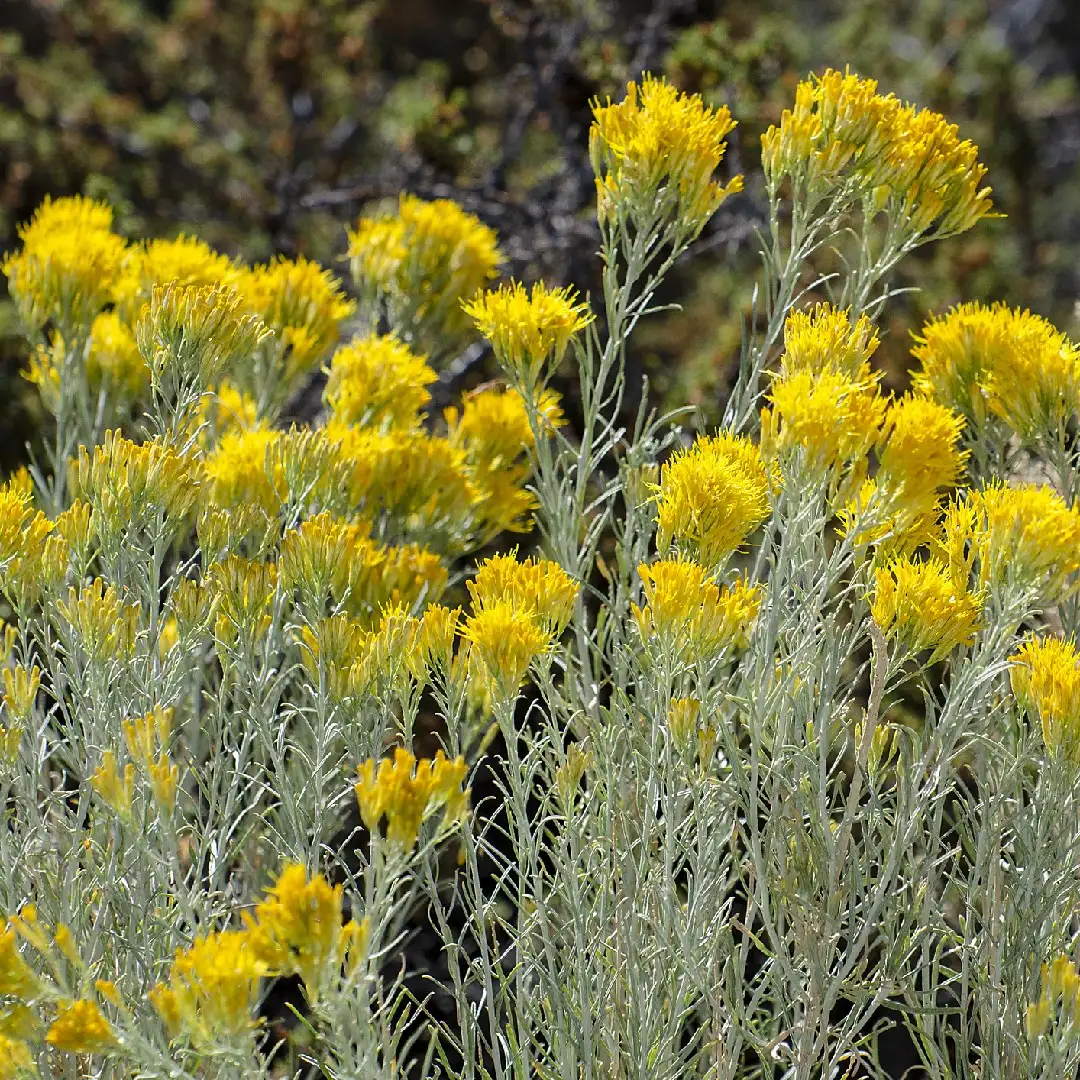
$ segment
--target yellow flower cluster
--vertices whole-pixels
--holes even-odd
[[[0,994],[26,1002],[34,1001],[42,991],[41,983],[19,951],[19,935],[16,931],[22,928],[21,921],[9,919],[0,934]]]
[[[286,385],[321,361],[337,340],[339,324],[353,313],[356,305],[344,296],[340,282],[317,264],[303,257],[294,260],[277,257],[268,264],[256,266],[238,276],[235,287],[245,306],[275,334],[283,350],[287,350],[283,363],[283,372]]]
[[[919,396],[906,395],[890,405],[885,417],[878,454],[879,460],[877,484],[893,493],[902,506],[912,514],[926,512],[936,507],[940,493],[956,487],[961,481],[968,453],[959,446],[964,426],[963,419],[948,407]]]
[[[419,413],[431,398],[427,388],[438,376],[426,361],[393,336],[371,335],[355,339],[335,352],[330,365],[324,399],[336,419],[343,423],[369,427],[413,429],[419,425]]]
[[[135,330],[139,351],[147,360],[155,379],[197,386],[200,392],[208,388],[231,366],[245,364],[270,331],[258,317],[247,309],[241,297],[229,286],[183,286],[172,283],[154,287],[149,303],[141,309]]]
[[[282,431],[258,425],[251,428],[226,431],[203,462],[207,484],[206,500],[211,507],[231,511],[255,506],[271,517],[276,517],[283,506],[291,503],[322,508],[348,501],[343,493],[348,487],[349,465],[342,452],[340,440],[326,430],[293,429]]]
[[[367,920],[342,922],[342,888],[329,886],[321,874],[309,880],[302,865],[288,864],[253,913],[244,915],[245,929],[215,932],[196,939],[190,947],[177,950],[166,982],[156,984],[148,998],[174,1039],[184,1035],[196,1049],[209,1049],[247,1034],[255,1025],[253,1015],[262,978],[278,975],[300,975],[312,1003],[332,978],[339,977],[343,966],[348,975],[365,955],[367,939]]]
[[[960,448],[964,420],[947,407],[917,395],[907,395],[889,404],[878,443],[879,470],[874,481],[865,481],[857,496],[839,515],[843,527],[860,544],[876,543],[880,553],[904,556],[933,540],[941,513],[943,493],[960,483],[969,452]]]
[[[307,259],[275,259],[268,265],[245,268],[188,235],[129,246],[111,231],[112,213],[106,205],[77,197],[45,201],[20,232],[23,246],[1,264],[27,326],[41,328],[51,321],[54,329],[47,343],[37,343],[26,376],[39,387],[46,405],[55,413],[60,407],[60,385],[65,362],[81,369],[91,394],[106,393],[108,408],[118,417],[150,387],[152,373],[166,397],[198,379],[205,390],[229,367],[244,389],[258,390],[262,405],[279,404],[296,377],[322,360],[336,341],[339,325],[354,309],[334,277]],[[259,349],[272,333],[276,348]],[[88,330],[89,347],[78,348]]]
[[[348,234],[352,274],[362,292],[372,295],[388,310],[391,328],[411,344],[417,344],[425,351],[452,350],[470,327],[461,310],[462,301],[470,299],[494,276],[502,260],[495,233],[450,200],[425,201],[408,194],[401,195],[396,213],[362,218]]]
[[[413,605],[422,598],[429,602],[438,599],[447,583],[448,572],[438,556],[417,545],[383,546],[372,540],[368,525],[343,521],[323,512],[284,534],[281,545],[280,566],[282,584],[287,590],[299,589],[309,610],[321,612],[327,599],[345,606],[350,613],[371,618],[389,605]]]
[[[196,938],[190,947],[176,952],[170,971],[168,984],[160,983],[149,992],[149,1000],[174,1038],[184,1034],[196,1048],[211,1048],[244,1035],[255,1025],[252,1015],[258,996],[260,981],[272,972],[269,965],[257,955],[251,944],[250,933],[243,931],[223,931]]]
[[[130,817],[133,805],[135,772],[135,765],[129,761],[126,765],[123,774],[120,773],[116,756],[113,750],[108,750],[103,753],[102,764],[90,775],[90,782],[94,791],[111,810],[122,818]]]
[[[34,1075],[34,1061],[30,1050],[25,1041],[5,1035],[0,1035],[0,1079],[5,1080],[16,1080],[23,1075]]]
[[[151,375],[150,368],[139,350],[135,336],[130,326],[123,321],[116,309],[100,313],[91,324],[89,352],[87,356],[86,371],[89,386],[92,391],[103,390],[124,400],[134,401],[144,394],[150,383]],[[35,375],[33,380],[40,385],[39,376]]]
[[[89,451],[83,445],[68,469],[73,497],[83,500],[92,510],[94,528],[102,535],[124,535],[131,527],[148,528],[158,516],[174,531],[188,518],[198,501],[201,478],[199,464],[192,456],[179,454],[174,448],[157,439],[138,444],[124,438],[117,429],[106,432],[103,442]]]
[[[34,509],[29,475],[22,471],[0,488],[0,589],[15,609],[27,612],[31,606],[37,603],[44,591],[54,589],[62,583],[67,573],[70,550],[68,541],[57,528],[57,524],[40,511]]]
[[[535,444],[535,435],[525,401],[518,390],[488,387],[467,395],[460,410],[454,407],[444,410],[450,444],[464,452],[470,480],[477,494],[475,512],[483,524],[481,542],[503,531],[525,532],[531,528],[531,514],[537,504],[535,496],[524,487],[532,471],[531,462],[523,457]],[[548,435],[563,422],[557,394],[546,389],[538,396],[536,421],[542,435]]]
[[[1046,1033],[1052,1019],[1059,1010],[1062,1023],[1074,1029],[1080,1028],[1080,975],[1073,961],[1067,955],[1059,955],[1048,965],[1044,963],[1041,967],[1040,998],[1025,1010],[1025,1028],[1028,1039],[1034,1039]]]
[[[982,597],[971,593],[954,578],[946,565],[933,558],[923,561],[902,557],[890,561],[875,571],[875,586],[871,607],[871,616],[884,634],[913,653],[931,649],[930,664],[942,659],[958,646],[971,644],[980,624]]]
[[[356,697],[381,687],[398,693],[409,683],[424,684],[433,669],[445,673],[451,664],[459,611],[435,605],[428,606],[421,618],[412,617],[402,604],[389,604],[383,608],[377,624],[370,626],[371,620],[359,621],[342,612],[303,627],[299,636],[302,663],[315,688],[325,684],[328,695],[336,701]]]
[[[857,489],[866,474],[869,452],[877,441],[887,405],[878,392],[880,375],[871,370],[869,361],[879,342],[872,324],[861,315],[852,326],[848,312],[822,303],[805,312],[793,312],[786,318],[784,330],[785,350],[769,395],[770,406],[761,412],[761,450],[766,461],[790,462],[813,481],[828,481],[833,497],[843,503],[845,493]]]
[[[203,394],[195,420],[198,426],[198,438],[202,447],[215,447],[226,433],[236,431],[247,431],[266,426],[258,415],[258,405],[254,398],[227,379],[220,382],[213,390]]]
[[[698,438],[689,449],[676,452],[661,468],[660,481],[654,489],[658,506],[657,549],[663,556],[672,544],[712,568],[722,563],[770,514],[769,493],[770,479],[759,448],[746,437],[723,432],[715,436]]]
[[[1040,722],[1045,746],[1049,752],[1080,767],[1080,656],[1073,642],[1055,637],[1042,639],[1029,637],[1012,657],[1011,680],[1013,691],[1023,708]]]
[[[865,381],[870,361],[880,342],[875,325],[864,315],[860,315],[852,326],[849,311],[822,302],[809,309],[792,311],[786,318],[784,328],[784,351],[781,361],[781,375],[785,377],[797,373],[819,375],[829,370],[841,373],[854,380]]]
[[[771,126],[762,136],[762,162],[770,192],[775,196],[784,178],[790,178],[799,196],[812,203],[846,185],[852,199],[862,199],[872,213],[888,207],[891,218],[901,222],[911,238],[921,236],[933,227],[935,237],[964,232],[991,211],[990,189],[980,186],[987,170],[978,162],[978,148],[969,141],[959,139],[957,127],[930,110],[919,110],[889,95],[877,94],[877,82],[829,69],[820,77],[814,76],[798,85],[793,108],[784,111],[780,124]]]
[[[475,578],[468,584],[474,610],[465,622],[462,635],[469,645],[469,662],[474,685],[499,699],[506,700],[515,696],[533,660],[547,651],[569,623],[579,591],[578,585],[556,563],[541,559],[529,559],[520,562],[512,555],[491,557],[479,566]]]
[[[25,723],[30,717],[40,686],[41,671],[36,664],[28,668],[25,664],[4,667],[2,673],[3,688],[2,701],[8,715],[21,723]]]
[[[167,751],[174,714],[173,708],[157,708],[140,717],[123,721],[122,730],[129,755],[138,768],[146,774],[156,804],[166,813],[171,813],[175,804],[179,773],[178,767],[173,764]]]
[[[937,544],[954,577],[964,581],[973,565],[978,562],[980,587],[999,589],[1012,585],[1027,589],[1035,589],[1051,601],[1060,598],[1076,571],[1080,569],[1080,508],[1068,506],[1053,488],[1031,484],[1009,486],[996,481],[979,490],[970,490],[947,507]]]
[[[541,386],[560,363],[572,339],[593,321],[594,315],[586,304],[577,302],[577,293],[570,287],[550,289],[541,281],[528,290],[518,281],[481,294],[463,306],[463,311],[472,319],[480,333],[489,339],[497,360],[513,381],[530,397],[535,397],[536,387]]]
[[[50,934],[39,920],[35,904],[25,904],[16,917],[8,918],[0,935],[0,994],[16,1002],[8,1004],[0,1021],[0,1077],[29,1075],[19,1071],[33,1064],[27,1041],[41,1039],[41,1025],[29,1004],[54,998],[55,990],[36,976],[19,951],[18,938],[23,938],[40,954],[54,962],[62,956],[78,968],[84,964],[75,946],[71,929],[59,922]],[[120,1046],[120,1041],[95,1000],[60,998],[57,1002],[56,1016],[45,1033],[44,1041],[56,1050],[72,1053],[108,1053]],[[112,984],[97,982],[99,993],[104,988],[116,991]]]
[[[921,364],[913,374],[913,384],[924,393],[962,413],[974,425],[983,426],[990,414],[998,417],[1026,441],[1042,436],[1057,437],[1064,424],[1080,410],[1080,350],[1043,318],[999,303],[989,306],[978,303],[962,304],[924,326],[911,353]]]
[[[525,452],[535,446],[535,437],[524,398],[518,390],[485,387],[464,397],[463,408],[449,407],[444,412],[450,442],[467,450],[471,461],[495,470],[516,463]],[[558,395],[549,389],[541,394],[537,403],[537,421],[544,435],[565,423]]]
[[[800,467],[808,477],[830,480],[834,486],[850,470],[854,470],[851,484],[861,481],[865,473],[868,454],[877,441],[886,410],[886,403],[878,393],[879,374],[867,374],[862,378],[853,378],[835,369],[827,368],[821,372],[797,371],[774,380],[769,396],[771,408],[763,408],[761,415],[761,451],[765,460],[784,459],[797,449],[801,450]]]
[[[620,103],[592,103],[594,120],[590,131],[589,148],[598,194],[598,215],[602,223],[613,219],[620,208],[626,208],[638,227],[647,230],[651,221],[665,215],[689,235],[697,234],[728,196],[742,190],[742,176],[736,176],[725,186],[712,178],[726,150],[726,137],[735,126],[727,107],[708,108],[698,95],[686,95],[662,79],[645,74],[640,86],[628,82],[626,96]]]
[[[106,663],[111,660],[128,660],[133,655],[142,607],[137,603],[126,603],[113,585],[106,585],[101,578],[96,578],[81,589],[69,587],[66,600],[57,601],[56,607],[59,617],[57,630],[67,639],[65,643],[69,649],[77,641],[92,663]]]
[[[740,578],[733,587],[719,586],[704,567],[687,560],[665,560],[638,567],[646,603],[644,609],[632,604],[632,612],[643,643],[647,644],[655,635],[664,649],[670,650],[688,662],[710,659],[729,647],[744,647],[763,598],[763,589]]]
[[[112,297],[117,315],[125,325],[133,326],[143,305],[150,302],[155,288],[174,285],[180,288],[204,288],[235,285],[243,271],[227,257],[216,252],[204,242],[194,237],[182,235],[172,239],[156,239],[133,246],[127,250],[121,272],[112,289]]]
[[[242,649],[250,648],[263,639],[273,620],[271,611],[278,585],[277,566],[273,563],[231,554],[210,565],[206,575],[206,581],[211,599],[211,614],[214,620],[214,637],[219,649],[229,649],[237,645]]]
[[[342,921],[342,886],[331,887],[320,873],[309,881],[303,865],[291,864],[286,866],[264,900],[257,905],[253,916],[247,913],[243,915],[251,948],[257,959],[276,975],[297,975],[302,979],[308,1003],[315,1003],[327,982],[337,976],[343,964],[349,972],[363,957],[367,946],[368,922]]]
[[[327,429],[327,435],[337,446],[348,471],[348,488],[351,504],[368,520],[378,520],[381,514],[388,514],[408,525],[410,521],[433,533],[454,536],[468,531],[479,495],[471,481],[464,453],[446,440],[420,430],[379,432],[332,422]]]
[[[417,759],[405,749],[397,748],[392,759],[368,760],[358,767],[360,779],[355,786],[361,817],[366,827],[374,833],[385,816],[387,841],[407,853],[415,846],[423,821],[440,809],[444,810],[442,827],[448,827],[460,819],[467,810],[469,791],[461,787],[467,771],[464,759],[449,760],[438,750],[434,759]]]
[[[57,1016],[45,1036],[46,1041],[58,1050],[76,1053],[103,1053],[119,1046],[116,1035],[95,1001],[85,999],[74,1001],[64,1001],[59,1005]]]
[[[112,210],[104,204],[77,196],[53,200],[47,197],[28,223],[20,227],[21,249],[8,255],[0,265],[24,323],[38,329],[51,319],[65,335],[73,335],[82,327],[88,326],[97,314],[111,299],[111,290],[120,273],[125,251],[124,241],[112,232]]]

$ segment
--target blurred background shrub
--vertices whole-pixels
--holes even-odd
[[[90,193],[114,204],[120,229],[132,237],[195,234],[232,256],[258,261],[276,253],[303,254],[344,272],[345,226],[402,191],[455,199],[499,232],[509,275],[596,289],[594,195],[586,148],[589,98],[616,93],[644,68],[662,72],[682,87],[729,104],[738,122],[724,167],[747,174],[746,192],[730,200],[665,290],[685,306],[641,328],[629,371],[649,377],[666,405],[694,404],[699,426],[715,424],[752,301],[753,231],[763,220],[758,139],[806,71],[847,64],[898,95],[942,111],[981,147],[1002,217],[906,262],[896,287],[912,290],[890,308],[881,357],[893,388],[905,383],[910,333],[930,311],[973,297],[1030,306],[1075,336],[1080,327],[1080,9],[1068,0],[807,0],[110,0],[6,0],[0,9],[0,253],[16,243],[16,227],[47,194]],[[0,295],[0,467],[19,462],[40,418],[19,372],[26,360],[10,304]],[[442,373],[435,404],[490,375],[489,358],[473,349]]]

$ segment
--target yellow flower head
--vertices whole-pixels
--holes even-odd
[[[763,593],[760,586],[752,585],[741,579],[731,588],[717,585],[705,568],[688,560],[665,560],[638,567],[646,602],[645,608],[630,605],[643,642],[647,644],[655,635],[662,645],[689,661],[710,659],[728,647],[746,645],[749,631],[757,615]]]
[[[89,323],[109,301],[112,284],[117,279],[124,256],[125,244],[120,237],[111,232],[112,212],[106,205],[79,197],[54,200],[46,199],[29,222],[18,229],[23,245],[21,249],[8,255],[0,265],[22,318],[27,325],[38,328],[52,318],[68,336]]]
[[[42,985],[37,977],[26,963],[19,950],[16,930],[9,921],[7,925],[0,933],[0,994],[28,1002],[32,1001],[41,993]]]
[[[167,984],[158,984],[147,996],[173,1036],[184,1032],[198,1049],[210,1049],[221,1042],[247,1033],[254,1025],[253,1015],[262,978],[270,973],[268,966],[253,947],[249,933],[242,931],[226,931],[197,938],[190,948],[176,952]]]
[[[441,594],[448,579],[448,573],[438,556],[416,545],[384,547],[371,540],[368,526],[339,520],[324,512],[288,531],[282,540],[280,564],[283,584],[286,589],[300,589],[309,607],[320,611],[328,595],[337,603],[344,603],[351,614],[371,617],[390,604],[412,605],[422,597],[431,601]]]
[[[469,645],[470,677],[475,688],[499,700],[509,700],[516,695],[533,661],[546,652],[552,646],[552,637],[541,627],[531,610],[517,608],[510,599],[501,599],[479,609],[465,620],[461,636]]]
[[[869,165],[867,176],[879,206],[885,202],[884,191],[889,191],[890,213],[898,215],[912,235],[921,235],[937,223],[933,235],[942,237],[966,231],[991,212],[990,188],[981,186],[987,170],[978,160],[978,146],[958,137],[958,127],[936,112],[907,105],[890,111],[888,137],[881,157]]]
[[[87,358],[86,370],[88,382],[92,390],[102,389],[125,400],[134,400],[144,393],[150,383],[150,370],[137,345],[135,337],[129,325],[122,320],[115,310],[98,314],[91,326],[90,346]]]
[[[35,1067],[33,1057],[29,1047],[25,1041],[8,1035],[0,1034],[0,1080],[16,1080],[20,1076],[33,1075]]]
[[[1080,974],[1071,958],[1063,954],[1055,957],[1049,965],[1041,964],[1040,998],[1025,1009],[1025,1026],[1028,1039],[1034,1039],[1046,1032],[1052,1017],[1060,1010],[1061,1019],[1069,1031],[1075,1030],[1080,1021]]]
[[[156,708],[140,717],[123,721],[122,728],[128,752],[132,759],[146,769],[152,764],[159,747],[163,749],[167,748],[172,727],[174,708]]]
[[[138,347],[158,380],[170,377],[183,383],[195,383],[205,390],[230,366],[243,364],[270,332],[260,319],[245,309],[243,301],[230,286],[173,286],[154,286],[150,301],[141,309],[136,328]]]
[[[132,527],[149,527],[161,513],[174,529],[189,516],[197,501],[200,487],[200,468],[193,456],[181,454],[159,439],[137,444],[123,437],[117,429],[106,432],[104,441],[90,451],[82,446],[69,471],[73,495],[85,501],[94,513],[98,531],[103,535],[121,535]]]
[[[1055,637],[1039,639],[1033,636],[1025,640],[1017,652],[1012,656],[1011,680],[1013,691],[1024,710],[1040,722],[1045,746],[1049,752],[1080,766],[1080,656],[1073,641]]]
[[[1055,637],[1039,638],[1032,636],[1025,640],[1017,652],[1012,656],[1011,680],[1013,691],[1024,710],[1041,724],[1044,744],[1049,752],[1080,766],[1080,656],[1073,641]]]
[[[880,343],[875,326],[865,315],[859,315],[853,327],[848,311],[823,302],[806,311],[791,311],[784,324],[784,352],[781,363],[781,372],[786,377],[798,372],[805,372],[816,377],[830,369],[861,382],[866,382],[869,362]]]
[[[548,560],[530,558],[519,562],[514,554],[494,556],[479,565],[475,578],[468,585],[475,609],[485,609],[506,601],[517,611],[530,615],[548,636],[553,638],[562,633],[571,618],[579,587],[557,564]]]
[[[957,128],[938,114],[901,103],[895,96],[878,94],[875,81],[829,69],[821,77],[813,76],[797,86],[793,108],[784,111],[779,126],[772,126],[762,135],[762,160],[768,187],[774,197],[785,177],[791,179],[798,197],[815,202],[847,182],[854,197],[867,201],[870,214],[886,208],[894,220],[902,221],[910,237],[921,236],[933,228],[936,237],[962,232],[990,213],[989,189],[980,186],[986,170],[978,161],[978,147],[958,137]]]
[[[323,397],[335,418],[343,423],[380,428],[384,427],[414,429],[420,422],[420,412],[430,399],[429,385],[437,380],[437,374],[426,362],[426,358],[415,353],[393,336],[370,335],[364,338],[357,338],[335,351]]]
[[[962,477],[969,451],[958,449],[964,425],[963,418],[948,407],[920,396],[906,395],[889,405],[882,431],[882,446],[879,452],[878,484],[894,493],[904,506],[913,510],[928,510],[936,505],[939,492],[956,487]]]
[[[438,438],[421,431],[391,431],[385,433],[351,427],[335,422],[328,426],[327,435],[337,446],[349,472],[348,486],[351,504],[371,521],[385,512],[404,520],[415,520],[432,532],[448,531],[452,533],[466,527],[471,520],[478,494],[470,479],[464,453],[442,438]]]
[[[229,258],[215,251],[203,241],[191,236],[181,235],[173,239],[155,239],[130,248],[127,252],[120,275],[114,284],[112,292],[118,314],[128,323],[135,321],[142,305],[150,301],[155,287],[174,285],[181,288],[195,287],[234,286],[241,272]]]
[[[65,637],[72,632],[92,662],[101,663],[111,660],[130,659],[134,651],[141,610],[139,603],[125,604],[113,585],[106,586],[101,578],[96,578],[80,590],[69,588],[66,600],[57,601],[56,609],[64,622]]]
[[[339,701],[363,691],[367,687],[358,680],[369,652],[370,633],[367,628],[343,611],[333,616],[303,627],[299,637],[301,661],[313,685],[321,685],[324,679],[330,698]]]
[[[374,831],[385,815],[387,841],[409,852],[416,844],[422,822],[438,809],[444,809],[444,826],[460,820],[468,805],[468,790],[461,789],[467,770],[463,757],[450,762],[440,750],[433,759],[417,759],[405,749],[397,748],[392,759],[384,759],[377,764],[371,759],[358,766],[360,778],[355,788],[362,819],[367,828]]]
[[[35,665],[28,667],[22,663],[13,667],[4,667],[2,672],[3,688],[3,703],[9,715],[17,721],[24,722],[30,718],[40,685],[41,670]]]
[[[58,415],[61,401],[61,373],[67,348],[64,339],[58,331],[53,331],[49,336],[48,343],[38,342],[31,353],[27,367],[20,373],[30,383],[36,387],[43,405],[54,416]]]
[[[463,310],[474,322],[478,330],[491,342],[496,358],[505,371],[529,393],[558,366],[574,336],[591,323],[595,317],[586,304],[577,302],[577,293],[570,287],[551,289],[539,281],[529,290],[516,281],[483,294],[464,306]]]
[[[976,425],[983,425],[991,412],[1026,439],[1043,434],[1057,435],[1060,425],[1075,413],[1080,403],[1080,356],[1074,346],[1044,318],[999,304],[988,306],[976,302],[957,306],[924,326],[911,353],[922,365],[912,373],[914,388],[956,409]]]
[[[43,591],[54,589],[63,583],[67,573],[69,550],[68,543],[62,535],[54,534],[57,524],[31,507],[29,492],[0,491],[0,588],[16,607],[25,610],[38,601]]]
[[[624,207],[643,225],[656,213],[656,196],[660,193],[664,211],[691,236],[698,232],[728,196],[742,189],[742,176],[735,177],[726,187],[712,178],[726,150],[726,137],[735,126],[727,107],[708,108],[698,94],[687,95],[665,81],[646,74],[640,86],[628,82],[626,97],[620,103],[592,103],[594,121],[590,130],[589,150],[598,190],[598,214],[602,222],[612,217],[618,207]]]
[[[113,223],[113,211],[106,203],[78,195],[54,199],[47,194],[42,203],[35,211],[30,221],[19,227],[18,234],[23,243],[33,245],[52,233],[65,231],[86,232],[111,230]]]
[[[65,1001],[60,1004],[56,1018],[46,1034],[45,1041],[59,1050],[74,1053],[105,1053],[119,1045],[111,1026],[102,1014],[96,1002],[92,1000]]]
[[[465,449],[474,465],[486,469],[496,469],[512,464],[536,444],[525,401],[518,390],[489,387],[474,392],[465,397],[461,411],[452,407],[444,411],[451,443]],[[544,390],[538,400],[538,420],[545,434],[564,423],[558,395],[554,391]]]
[[[752,532],[768,518],[770,511],[768,496],[769,478],[759,448],[745,437],[723,432],[715,436],[698,438],[689,449],[676,452],[661,468],[660,481],[655,489],[658,506],[657,548],[664,555],[673,541],[711,567],[717,565],[740,546]]]
[[[846,173],[872,162],[883,152],[892,118],[900,103],[893,98],[878,96],[876,81],[829,69],[820,77],[812,75],[797,86],[793,108],[784,110],[779,126],[773,125],[762,135],[762,162],[768,185],[774,192],[786,175],[801,181],[812,196],[839,183]]]
[[[292,260],[279,257],[240,275],[236,287],[245,304],[290,350],[285,362],[285,377],[287,381],[309,370],[322,359],[337,340],[339,324],[354,312],[355,305],[345,297],[339,280],[315,263],[302,257]]]
[[[699,728],[699,719],[701,711],[701,703],[699,699],[685,697],[672,700],[669,706],[667,719],[670,732],[676,745],[681,746],[690,746],[696,744]]]
[[[125,260],[123,279],[116,286],[116,302],[121,305],[132,296],[148,301],[154,287],[173,284],[182,287],[200,287],[235,283],[240,271],[228,257],[216,252],[205,242],[195,237],[182,234],[172,239],[153,239],[130,249]]]
[[[450,609],[434,603],[426,608],[422,616],[419,640],[419,645],[427,668],[446,673],[450,670],[454,654],[454,644],[458,631],[461,613],[459,608]]]
[[[251,949],[274,975],[298,975],[303,981],[308,1002],[315,1002],[328,979],[338,974],[343,948],[342,889],[340,885],[331,887],[321,873],[308,880],[304,866],[290,863],[283,870],[263,901],[256,906],[254,916],[244,913]]]
[[[803,450],[802,467],[811,477],[838,479],[842,470],[856,465],[859,480],[864,475],[867,455],[877,440],[887,405],[878,393],[876,376],[858,382],[836,370],[830,368],[817,373],[802,369],[774,381],[769,396],[771,407],[762,410],[762,453],[768,459],[787,456],[796,449]]]
[[[239,388],[231,380],[223,380],[213,391],[209,391],[201,397],[195,423],[200,427],[199,440],[202,447],[216,446],[225,433],[238,431],[247,431],[264,426],[258,415],[258,404],[252,396]]]
[[[932,649],[931,663],[943,658],[957,646],[971,643],[979,627],[983,598],[972,594],[956,580],[946,565],[938,560],[917,561],[910,558],[897,558],[876,570],[871,615],[884,634],[913,652]]]
[[[249,644],[260,640],[269,628],[272,618],[270,611],[277,588],[277,567],[273,564],[229,554],[208,569],[207,581],[212,599],[211,610],[214,617],[214,635],[219,647],[232,646],[238,639]]]
[[[108,750],[104,753],[102,763],[91,776],[91,785],[100,798],[116,813],[122,817],[127,817],[131,814],[134,786],[135,768],[132,763],[127,763],[122,777],[119,771],[116,757],[113,751]]]
[[[982,490],[969,492],[949,507],[944,518],[939,545],[955,574],[965,574],[976,558],[980,567],[980,584],[998,588],[1014,583],[1024,588],[1037,588],[1049,599],[1060,597],[1070,579],[1080,567],[1080,508],[1067,506],[1061,496],[1050,487],[1028,484],[1009,486],[994,481]]]
[[[396,214],[360,218],[356,230],[348,232],[352,274],[362,292],[372,297],[388,311],[391,327],[428,352],[451,351],[470,329],[461,309],[461,302],[474,296],[494,276],[502,260],[495,232],[450,200],[425,201],[408,194],[401,195]]]
[[[277,513],[280,507],[280,500],[267,467],[268,452],[282,438],[282,432],[265,428],[227,431],[220,440],[216,449],[205,458],[204,468],[209,490],[208,494],[211,504],[218,507],[236,507],[254,504],[269,513]]]

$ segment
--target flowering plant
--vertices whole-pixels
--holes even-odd
[[[644,405],[631,431],[622,426],[626,341],[653,308],[663,277],[743,180],[716,180],[732,118],[648,76],[619,102],[595,103],[591,137],[604,282],[597,310],[569,288],[491,282],[501,261],[494,233],[459,208],[403,196],[395,212],[362,219],[348,236],[356,302],[330,273],[302,259],[243,267],[190,238],[130,245],[113,232],[109,207],[79,197],[45,202],[3,265],[31,344],[27,373],[56,422],[46,458],[0,488],[0,588],[10,614],[2,635],[0,898],[0,1074],[123,1077],[726,1077],[888,1075],[884,1031],[903,1027],[927,1076],[1072,1076],[1080,1062],[1078,878],[1080,729],[1078,454],[1080,352],[1030,313],[967,303],[931,322],[916,341],[912,392],[889,398],[872,363],[893,266],[915,247],[969,229],[991,211],[977,152],[944,118],[880,94],[872,81],[830,71],[798,85],[793,106],[762,139],[769,218],[760,319],[752,319],[722,430],[692,439]],[[440,366],[477,333],[488,340],[506,378],[436,415],[428,408]],[[284,429],[285,403],[318,366],[326,371],[324,418]],[[818,249],[848,243],[843,271],[815,284],[829,299],[803,303]],[[439,943],[439,967],[419,983],[405,946],[419,925]],[[581,408],[568,417],[549,383],[563,363],[576,366]],[[537,525],[536,554],[505,549]]]

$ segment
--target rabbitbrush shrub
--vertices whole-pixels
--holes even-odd
[[[455,206],[402,196],[396,212],[360,220],[349,236],[354,294],[305,259],[242,267],[191,238],[130,244],[114,233],[108,207],[77,197],[44,203],[3,265],[30,342],[28,374],[55,420],[44,458],[0,490],[0,584],[4,597],[0,863],[0,1077],[444,1076],[576,1080],[883,1075],[880,1033],[902,1024],[929,1077],[1071,1077],[1080,1063],[1080,877],[1077,431],[1080,355],[1039,316],[972,301],[933,319],[915,341],[912,392],[885,396],[872,363],[893,267],[913,249],[974,227],[991,209],[976,151],[944,118],[877,93],[875,83],[832,71],[798,85],[793,106],[762,139],[769,216],[760,289],[722,429],[691,441],[644,402],[632,431],[621,426],[626,341],[653,309],[662,278],[742,180],[715,181],[732,118],[648,76],[619,103],[596,104],[590,138],[604,274],[595,310],[568,289],[493,283],[501,258],[493,232]],[[506,375],[436,417],[427,410],[438,369],[480,332]],[[326,366],[325,420],[284,430],[282,410],[319,364]],[[442,985],[413,980],[406,945],[421,923],[441,943]],[[549,382],[559,364],[577,365],[581,405],[569,422]],[[291,979],[292,1027],[266,1022],[265,997]],[[536,524],[537,553],[477,553]],[[829,248],[837,271],[814,279],[815,259]]]

